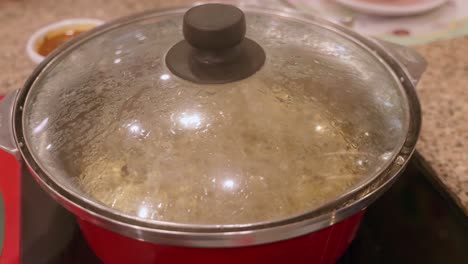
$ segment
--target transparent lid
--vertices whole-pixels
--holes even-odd
[[[166,54],[184,38],[182,31],[185,10],[148,14],[100,29],[90,37],[80,39],[50,62],[32,85],[24,109],[24,137],[33,157],[54,182],[75,193],[118,212],[147,221],[153,220],[187,224],[242,224],[282,219],[311,211],[349,191],[364,180],[375,176],[387,166],[402,145],[408,129],[407,100],[399,82],[386,64],[360,43],[315,21],[308,21],[254,9],[245,10],[246,36],[262,48],[265,60],[254,72],[237,80],[207,84],[184,79],[167,67]]]

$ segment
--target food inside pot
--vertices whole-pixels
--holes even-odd
[[[159,113],[148,113],[146,120],[154,123],[151,130],[147,129],[148,124],[137,121],[121,122],[116,131],[101,139],[105,141],[94,149],[96,156],[85,165],[81,178],[81,184],[86,193],[109,206],[130,214],[152,219],[175,222],[209,224],[239,224],[286,217],[304,212],[321,204],[343,192],[355,182],[366,168],[366,158],[353,143],[350,133],[326,112],[326,107],[310,98],[304,98],[294,94],[295,87],[289,90],[275,85],[265,85],[260,82],[251,81],[228,88],[203,88],[195,92],[183,87],[179,88],[185,96],[175,99],[183,108],[166,107],[165,100],[160,101],[161,108]],[[129,113],[122,113],[121,120],[132,120]]]
[[[309,211],[340,195],[371,169],[368,163],[378,148],[372,146],[372,134],[368,132],[369,122],[365,120],[359,125],[332,112],[333,104],[319,99],[323,83],[317,75],[328,74],[326,65],[297,58],[296,64],[278,59],[276,64],[268,63],[256,77],[224,85],[194,85],[187,83],[167,82],[162,89],[142,88],[134,93],[133,97],[120,105],[112,115],[115,124],[107,120],[110,116],[101,115],[110,126],[85,145],[94,154],[82,162],[80,180],[81,189],[95,199],[120,211],[143,218],[182,223],[211,224],[242,224],[288,217]],[[176,78],[168,73],[160,78]],[[331,89],[335,94],[343,91]],[[290,72],[281,72],[288,67]]]

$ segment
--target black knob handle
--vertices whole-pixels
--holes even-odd
[[[181,41],[173,46],[166,55],[166,63],[169,69],[176,75],[184,79],[197,83],[225,83],[240,80],[249,77],[261,68],[265,61],[265,54],[262,48],[255,42],[245,37],[246,31],[246,21],[244,13],[238,8],[232,5],[220,4],[206,4],[191,8],[184,16],[183,25],[183,32],[185,40]]]
[[[242,42],[245,36],[246,30],[246,25],[244,13],[238,8],[232,5],[218,4],[205,4],[193,8],[185,13],[183,23],[183,32],[185,40],[192,46],[198,49],[205,50],[217,50],[228,49],[236,46]]]

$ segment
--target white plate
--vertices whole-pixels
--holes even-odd
[[[45,35],[51,31],[57,30],[67,26],[80,25],[91,25],[98,26],[104,23],[103,21],[96,19],[80,18],[75,19],[68,19],[57,22],[46,26],[36,31],[29,39],[26,46],[26,51],[28,55],[33,62],[37,64],[41,63],[45,57],[39,54],[36,50],[37,43],[43,39]]]
[[[349,8],[365,13],[386,16],[402,16],[413,15],[422,13],[427,12],[436,8],[442,5],[448,1],[446,0],[420,0],[416,3],[410,4],[402,4],[380,3],[372,3],[361,0],[334,0],[338,3]]]

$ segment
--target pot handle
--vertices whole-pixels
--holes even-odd
[[[5,96],[3,99],[0,99],[0,149],[9,153],[13,155],[19,160],[20,155],[19,151],[15,142],[13,134],[13,108],[16,98],[18,94],[19,90],[17,90]]]
[[[395,57],[395,59],[405,67],[410,76],[412,84],[416,86],[420,80],[422,75],[427,67],[427,63],[425,59],[417,52],[410,48],[379,39],[373,39],[375,43],[382,47],[385,50]]]

